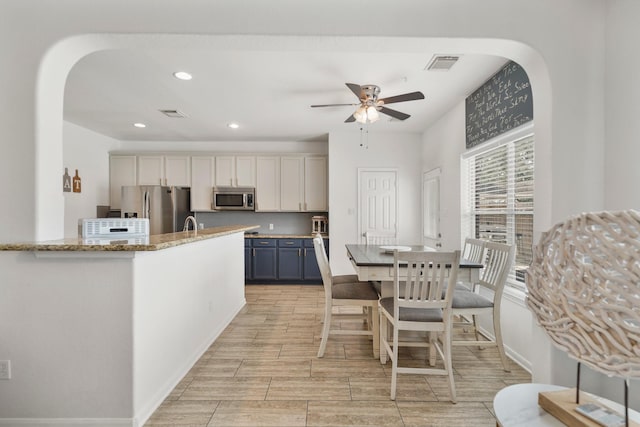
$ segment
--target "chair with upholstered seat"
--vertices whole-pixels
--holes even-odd
[[[344,275],[332,276],[330,267],[325,250],[322,237],[318,235],[313,240],[317,262],[321,273],[325,295],[325,305],[321,344],[317,356],[323,358],[329,335],[367,335],[372,336],[374,357],[378,357],[379,326],[378,305],[378,294],[369,282],[360,282],[356,275]],[[367,330],[331,329],[332,319],[337,318],[354,318],[363,320],[367,326]],[[362,313],[352,314],[332,313],[333,307],[346,306],[363,307]]]
[[[485,245],[486,241],[484,240],[466,237],[463,248],[461,254],[461,259],[463,259],[475,263],[483,264],[485,256]],[[459,289],[463,289],[467,288],[475,291],[477,289],[478,283],[459,283],[457,287]]]
[[[453,314],[462,320],[455,325],[474,329],[476,341],[462,340],[453,341],[453,345],[460,345],[497,346],[504,370],[509,371],[501,333],[500,310],[504,287],[514,260],[515,252],[515,246],[491,242],[485,242],[485,248],[486,254],[485,265],[480,277],[478,292],[456,288],[453,295],[452,306]],[[491,315],[493,323],[494,338],[484,334],[485,340],[480,340],[477,319],[478,315]]]
[[[397,374],[402,373],[428,375],[447,375],[451,402],[456,402],[456,397],[451,358],[451,325],[452,319],[451,302],[459,264],[460,252],[422,252],[412,251],[402,252],[394,251],[394,296],[381,299],[379,304],[381,329],[380,334],[381,362],[385,363],[388,355],[392,361],[391,390],[391,399],[395,400],[396,394]],[[398,354],[400,346],[416,347],[420,346],[429,347],[429,367],[413,367],[399,366],[399,358]],[[436,355],[441,356],[443,367],[436,366]],[[392,327],[391,342],[389,338],[388,326]],[[425,332],[416,336],[415,332]],[[407,331],[413,335],[408,338]]]

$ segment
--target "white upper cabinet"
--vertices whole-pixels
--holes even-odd
[[[256,211],[280,211],[280,156],[258,156],[256,159]]]
[[[138,185],[164,185],[164,156],[155,156],[146,155],[142,156],[138,156],[138,174],[137,181]]]
[[[215,156],[215,186],[221,186],[244,187],[255,187],[256,183],[255,174],[255,170],[256,160],[255,156]]]
[[[328,207],[328,189],[327,158],[324,156],[292,156],[292,157],[281,157],[281,211],[326,211]]]
[[[165,178],[164,185],[190,187],[191,185],[191,174],[190,170],[191,162],[190,156],[164,156]]]
[[[138,157],[138,177],[137,179],[138,185],[158,185],[181,186],[190,186],[191,179],[190,172],[190,156],[142,155]]]
[[[256,160],[255,156],[236,156],[236,186],[241,187],[256,187]]]
[[[215,180],[215,157],[211,156],[193,156],[191,159],[191,211],[207,211],[212,210],[212,190]]]
[[[111,209],[120,209],[121,205],[121,187],[123,186],[136,185],[136,156],[132,155],[126,155],[124,156],[111,156],[109,165],[110,175],[110,205]]]
[[[282,211],[304,211],[304,157],[281,157],[281,182],[280,186],[281,190],[281,202],[280,206]]]
[[[328,190],[327,157],[305,157],[304,201],[304,210],[309,211],[328,211]]]
[[[110,184],[111,206],[115,209],[120,208],[121,185],[162,185],[191,187],[191,211],[212,211],[212,186],[234,187],[254,187],[256,191],[255,207],[256,211],[269,212],[320,212],[328,210],[328,164],[326,156],[297,154],[283,155],[200,155],[141,154],[137,155],[114,155],[110,157]]]

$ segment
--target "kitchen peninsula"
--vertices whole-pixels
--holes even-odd
[[[113,241],[105,243],[73,239],[45,242],[0,244],[0,352],[11,360],[11,379],[0,382],[0,413],[10,413],[19,418],[55,419],[61,425],[77,424],[81,419],[111,426],[137,425],[149,416],[244,306],[244,233],[258,226],[222,226],[193,231],[151,236],[145,242]]]

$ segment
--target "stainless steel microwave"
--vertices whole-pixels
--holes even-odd
[[[213,204],[212,209],[220,211],[225,210],[238,210],[251,211],[255,210],[254,204],[255,198],[255,188],[249,187],[213,187]]]

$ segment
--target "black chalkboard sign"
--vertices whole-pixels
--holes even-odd
[[[511,61],[507,64],[484,84],[466,99],[466,148],[470,148],[530,121],[533,119],[533,103],[531,87],[526,72],[517,64]]]

